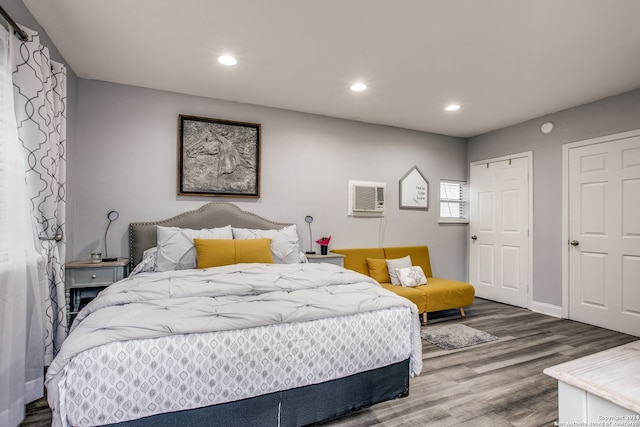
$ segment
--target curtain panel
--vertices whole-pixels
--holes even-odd
[[[11,59],[10,54],[13,35],[0,26],[0,239],[0,345],[1,349],[0,364],[0,426],[18,426],[24,417],[25,404],[44,396],[44,374],[43,370],[44,336],[41,285],[38,273],[38,260],[42,258],[37,251],[30,207],[30,202],[25,181],[25,162],[22,147],[18,140],[14,104]]]
[[[49,365],[59,350],[66,336],[66,304],[64,280],[66,200],[66,70],[63,65],[51,60],[47,48],[40,45],[39,33],[22,27],[30,37],[24,43],[12,36],[12,52],[14,97],[18,136],[26,163],[26,180],[36,232],[39,238],[42,260],[39,275],[44,297],[43,302],[45,337],[44,365]]]

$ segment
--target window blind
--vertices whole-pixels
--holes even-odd
[[[440,185],[440,220],[459,221],[467,221],[467,217],[468,195],[466,182],[441,180]]]

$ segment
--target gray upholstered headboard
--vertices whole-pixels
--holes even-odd
[[[250,212],[244,211],[237,206],[227,202],[211,202],[196,210],[186,212],[168,219],[150,222],[131,223],[129,227],[130,263],[131,270],[142,260],[142,255],[145,250],[155,246],[157,242],[156,226],[177,227],[195,229],[223,227],[227,225],[239,228],[270,229],[279,229],[292,224],[273,222]]]

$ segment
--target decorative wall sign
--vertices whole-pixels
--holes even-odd
[[[417,167],[416,165],[410,171],[401,178],[399,183],[400,189],[399,207],[402,209],[419,209],[428,210],[428,199],[429,183]]]
[[[260,124],[247,123],[183,115],[179,115],[178,179],[178,195],[201,196],[259,197]]]

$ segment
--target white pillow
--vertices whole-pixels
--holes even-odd
[[[157,257],[157,246],[148,249],[143,252],[142,260],[133,270],[129,275],[130,277],[140,273],[154,271]]]
[[[164,271],[190,269],[195,269],[197,266],[197,258],[193,238],[206,239],[232,239],[233,237],[231,226],[227,226],[219,228],[195,230],[186,228],[157,226],[157,246],[158,250],[156,260],[155,271]]]
[[[390,259],[386,260],[389,274],[392,284],[397,285],[401,284],[395,269],[402,268],[411,267],[412,263],[411,259],[408,254],[406,257],[394,259]]]
[[[296,224],[277,230],[245,229],[246,228],[233,228],[233,235],[234,239],[242,240],[267,238],[271,238],[271,250],[274,261],[277,264],[300,263],[305,261],[305,255],[300,249]]]
[[[397,268],[396,272],[402,286],[409,287],[413,287],[421,285],[427,284],[427,279],[421,267],[419,266],[410,266],[412,267],[401,268]]]

